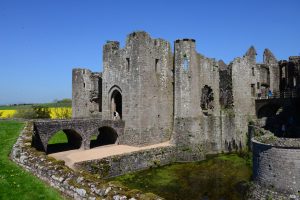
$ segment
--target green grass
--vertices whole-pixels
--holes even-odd
[[[66,135],[62,130],[56,133],[56,134],[52,136],[48,143],[49,144],[55,144],[64,143],[68,143],[68,140]],[[90,140],[95,140],[97,139],[97,135],[92,135],[94,136],[91,136]]]
[[[21,129],[23,128],[24,124],[20,122],[12,121],[0,121],[0,199],[6,200],[15,199],[29,200],[36,199],[56,199],[63,199],[59,193],[59,192],[52,188],[48,185],[43,182],[36,177],[25,171],[20,167],[11,161],[8,156],[14,143],[15,143]]]
[[[11,110],[24,109],[31,108],[32,105],[17,105],[15,106],[0,106],[0,110]]]
[[[55,144],[64,143],[68,143],[68,140],[66,135],[62,130],[58,132],[53,136],[52,136],[48,143],[49,144]]]

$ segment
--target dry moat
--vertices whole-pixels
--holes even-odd
[[[246,156],[241,157],[235,154],[228,154],[226,155],[220,155],[200,162],[188,163],[177,163],[166,166],[154,168],[134,173],[127,174],[113,179],[121,182],[125,185],[131,188],[136,188],[146,192],[152,192],[166,199],[179,200],[188,199],[213,200],[238,200],[245,199],[252,173],[250,157]]]

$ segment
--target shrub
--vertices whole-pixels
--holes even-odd
[[[50,118],[50,112],[49,108],[44,107],[39,105],[34,105],[33,107],[32,105],[34,112],[35,110],[35,112],[37,116],[37,118]]]
[[[15,118],[33,119],[36,119],[37,118],[37,114],[35,112],[33,108],[26,108],[22,109],[18,109],[14,115]]]
[[[41,118],[50,118],[50,113],[49,109],[38,105],[36,105],[28,108],[18,109],[14,115],[15,118],[34,119]]]

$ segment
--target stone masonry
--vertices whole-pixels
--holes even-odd
[[[126,137],[124,138],[123,134],[124,130],[124,121],[120,120],[116,121],[110,120],[103,120],[100,118],[93,118],[91,119],[83,119],[61,120],[39,120],[34,122],[34,132],[32,142],[33,146],[40,150],[47,152],[48,142],[52,136],[61,130],[66,134],[68,141],[70,145],[76,148],[90,149],[91,136],[98,136],[102,134],[106,137],[112,137],[114,133],[117,139],[113,143],[120,144],[125,143]],[[105,131],[100,131],[104,128],[102,127],[106,127]]]
[[[130,145],[143,146],[171,140],[175,145],[189,148],[193,151],[198,150],[214,153],[242,148],[246,144],[247,122],[255,116],[255,99],[267,96],[270,89],[273,93],[279,92],[280,74],[279,65],[275,57],[269,49],[264,50],[263,63],[256,63],[256,50],[251,46],[243,57],[235,59],[228,65],[221,61],[205,57],[196,51],[196,41],[192,39],[179,39],[174,42],[174,52],[172,52],[170,43],[162,39],[153,39],[144,31],[129,34],[124,48],[121,48],[118,41],[108,41],[103,47],[103,72],[100,73],[78,68],[73,70],[73,118],[87,118],[100,116],[104,119],[121,119],[126,122],[123,136],[127,138],[125,142]]]
[[[265,144],[258,141],[252,138],[253,148],[253,176],[255,181],[262,185],[270,188],[274,188],[278,191],[285,193],[292,194],[299,194],[300,190],[300,185],[299,187],[300,179],[300,172],[299,174],[300,166],[300,139],[284,139],[287,140],[296,140],[298,141],[293,141],[294,145],[279,145]]]

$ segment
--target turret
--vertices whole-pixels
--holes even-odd
[[[256,62],[256,57],[257,53],[255,47],[253,46],[251,46],[247,51],[244,56],[248,57],[251,62],[254,63]]]
[[[266,64],[277,64],[277,60],[273,54],[270,50],[266,48],[264,51],[263,56],[263,63]]]

